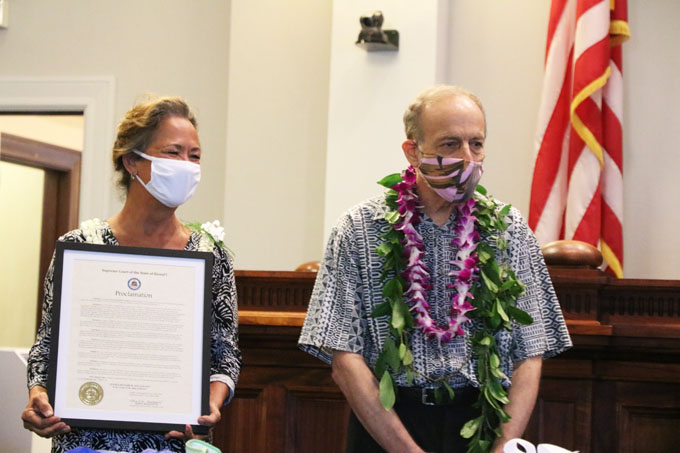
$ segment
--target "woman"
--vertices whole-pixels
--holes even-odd
[[[132,108],[119,125],[113,151],[114,166],[120,177],[119,184],[127,195],[123,209],[108,221],[92,220],[82,223],[81,228],[63,235],[59,241],[172,249],[192,251],[212,251],[214,258],[212,284],[210,412],[197,420],[198,424],[213,427],[221,419],[220,408],[231,399],[241,366],[241,357],[237,342],[237,313],[233,269],[228,255],[206,231],[192,231],[175,216],[175,209],[192,196],[200,177],[200,163],[201,151],[196,128],[196,119],[185,102],[178,98],[165,97],[147,100]],[[53,437],[52,452],[62,452],[82,445],[93,449],[137,452],[149,449],[185,452],[184,441],[194,436],[190,425],[186,425],[184,432],[172,431],[168,433],[71,428],[54,415],[46,391],[52,315],[53,265],[46,275],[42,321],[35,343],[31,350],[28,365],[29,401],[22,415],[25,427],[44,437]]]

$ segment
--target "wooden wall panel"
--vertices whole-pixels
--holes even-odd
[[[662,453],[679,451],[680,423],[680,282],[670,281],[613,280],[598,271],[587,270],[549,269],[575,346],[568,351],[544,362],[539,398],[525,437],[535,443],[552,443],[582,453]],[[343,451],[349,407],[331,378],[329,366],[298,349],[297,340],[315,277],[314,273],[236,271],[241,319],[240,333],[243,367],[235,399],[223,412],[223,420],[215,431],[215,444],[225,452],[258,452],[265,451],[307,453]]]
[[[541,443],[549,443],[573,450],[577,450],[581,453],[587,453],[591,452],[589,441],[592,419],[592,383],[586,380],[574,380],[543,378],[541,384],[539,395],[529,425],[524,437],[536,444]]]
[[[268,424],[268,418],[266,412],[266,405],[265,396],[262,389],[256,389],[240,386],[233,400],[222,412],[222,419],[215,430],[213,442],[225,453],[244,453],[265,451],[264,438],[260,429]]]
[[[337,388],[330,391],[323,392],[303,390],[290,390],[287,395],[286,412],[287,440],[285,451],[317,451],[327,453],[341,453],[345,451],[345,436],[350,409],[342,393]]]
[[[619,434],[617,449],[622,453],[668,453],[680,451],[680,446],[677,440],[680,436],[680,382],[674,384],[648,384],[628,382],[613,382],[612,386],[615,400],[613,415],[616,421],[616,430]]]
[[[623,435],[619,442],[619,451],[623,453],[677,453],[678,449],[677,441],[668,442],[672,439],[677,439],[680,432],[680,409],[665,409],[645,407],[634,407],[626,406],[622,408],[623,427],[620,431]]]

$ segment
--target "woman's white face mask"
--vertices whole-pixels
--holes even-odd
[[[151,161],[151,176],[149,182],[145,184],[138,176],[135,178],[153,197],[166,206],[172,208],[178,207],[187,201],[193,195],[200,180],[201,174],[200,165],[189,161],[154,157],[148,155],[137,150],[132,151],[147,160]]]

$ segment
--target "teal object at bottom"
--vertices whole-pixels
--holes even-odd
[[[206,442],[196,439],[191,439],[186,442],[185,449],[186,447],[186,453],[221,453],[220,449]]]

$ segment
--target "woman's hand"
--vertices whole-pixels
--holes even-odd
[[[202,435],[198,435],[194,434],[191,425],[187,424],[185,427],[185,431],[183,432],[175,430],[166,433],[164,437],[167,439],[174,438],[182,439],[184,441],[195,438],[204,440],[209,436]]]
[[[228,394],[229,388],[224,384],[220,382],[212,382],[210,385],[210,393],[209,404],[210,414],[199,417],[197,421],[199,425],[205,426],[212,430],[217,423],[221,420],[221,413],[220,409]],[[164,436],[167,438],[180,438],[186,440],[194,438],[204,440],[208,439],[209,435],[198,435],[194,433],[190,425],[186,424],[184,433],[176,430],[171,431]]]
[[[35,386],[29,392],[29,401],[21,416],[25,428],[43,437],[51,437],[58,434],[62,434],[70,432],[71,428],[58,417],[54,416],[53,410],[49,402],[47,392],[45,388],[40,386]]]

